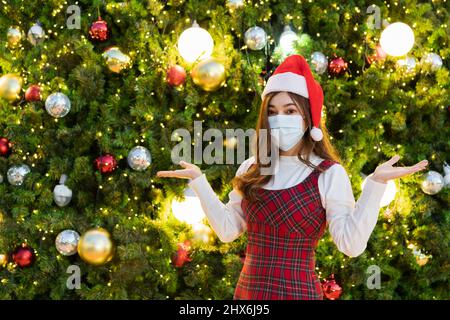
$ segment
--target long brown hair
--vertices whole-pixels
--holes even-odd
[[[251,201],[256,201],[260,200],[258,194],[259,189],[264,185],[270,181],[271,175],[261,175],[260,171],[261,167],[265,167],[269,165],[261,164],[259,157],[259,142],[261,130],[266,133],[265,140],[270,147],[271,143],[270,128],[268,120],[268,107],[271,100],[278,92],[271,92],[265,96],[262,102],[256,128],[256,143],[255,162],[246,173],[235,177],[232,181],[234,187],[243,195],[244,199]],[[325,124],[322,122],[319,126],[323,133],[323,139],[317,142],[312,139],[310,135],[310,130],[312,127],[312,119],[310,109],[309,99],[294,93],[287,92],[290,97],[302,114],[304,115],[306,127],[304,136],[302,137],[301,144],[298,155],[299,160],[314,169],[316,168],[323,173],[323,169],[316,167],[310,160],[311,151],[323,159],[341,162],[338,153],[331,143]],[[270,157],[270,148],[266,148],[268,157]]]

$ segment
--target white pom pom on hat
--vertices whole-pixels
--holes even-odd
[[[307,62],[303,56],[296,54],[289,56],[280,64],[269,78],[261,96],[261,98],[271,92],[282,91],[286,91],[298,94],[309,99],[313,127],[310,132],[312,139],[316,141],[321,141],[323,138],[322,130],[319,128],[324,97],[322,89],[319,83],[314,78]]]

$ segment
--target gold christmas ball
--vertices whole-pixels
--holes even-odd
[[[10,27],[7,32],[7,40],[9,45],[13,47],[18,45],[18,44],[22,38],[22,33],[20,30],[20,29],[14,27]]]
[[[78,254],[84,261],[88,263],[96,266],[105,264],[111,260],[114,254],[114,246],[111,237],[110,233],[106,230],[102,228],[95,228],[89,230],[82,235],[78,243]]]
[[[8,262],[8,255],[6,254],[0,254],[0,267],[5,267]]]
[[[195,84],[199,86],[206,91],[214,91],[220,88],[225,82],[225,67],[217,59],[213,58],[209,58],[202,61],[195,66],[191,72],[191,75]]]
[[[12,102],[20,98],[20,94],[22,87],[22,78],[16,75],[12,74],[6,74],[0,78],[0,97]]]
[[[121,50],[117,47],[112,47],[108,49],[103,53],[103,57],[105,58],[107,66],[111,71],[116,73],[120,73],[120,71],[129,66],[131,60],[129,56],[121,52]]]

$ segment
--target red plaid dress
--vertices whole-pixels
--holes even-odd
[[[300,183],[292,187],[280,190],[272,190],[260,189],[261,201],[254,204],[242,199],[242,208],[246,218],[248,239],[244,264],[234,294],[234,299],[257,300],[276,300],[323,299],[321,284],[315,272],[315,249],[326,228],[326,213],[321,203],[318,185],[318,178],[321,172],[315,168],[311,174]],[[318,166],[326,170],[337,162],[323,160]]]

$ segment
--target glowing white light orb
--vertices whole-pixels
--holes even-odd
[[[397,22],[391,24],[385,28],[381,34],[380,41],[381,48],[389,55],[394,56],[402,56],[407,54],[412,48],[414,44],[414,35],[413,30],[406,24],[401,22]]]
[[[294,42],[298,40],[298,36],[288,25],[284,27],[284,30],[280,37],[280,44],[281,48],[285,54],[289,54],[293,52],[294,50]]]
[[[172,207],[172,211],[175,217],[179,220],[187,223],[193,225],[201,222],[205,216],[205,214],[201,205],[200,199],[196,195],[192,189],[188,188],[184,191],[184,200],[179,200],[173,199],[171,207]]]
[[[200,27],[196,21],[194,21],[193,26],[183,31],[178,40],[177,46],[180,54],[188,63],[192,63],[197,60],[201,61],[211,56],[213,50],[214,44],[213,40],[211,36],[208,31]]]

